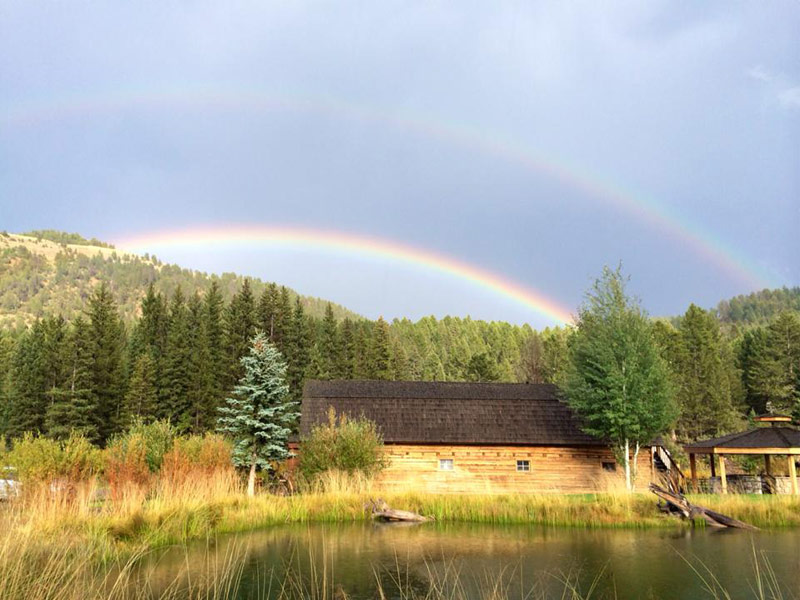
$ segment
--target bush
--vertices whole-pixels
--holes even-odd
[[[233,470],[232,453],[232,446],[225,438],[217,434],[208,433],[204,436],[196,435],[176,438],[171,450],[164,455],[161,470],[161,476],[176,482],[190,475],[199,474],[212,475],[221,471]]]
[[[353,420],[345,415],[337,415],[332,407],[328,414],[328,423],[316,426],[312,430],[309,437],[300,443],[300,470],[303,475],[310,479],[324,472],[334,470],[352,474],[357,472],[371,477],[384,468],[386,463],[383,448],[383,439],[374,422],[362,417]]]
[[[57,441],[27,433],[13,442],[13,449],[6,454],[5,459],[7,465],[15,469],[20,480],[24,482],[49,482],[59,478],[73,482],[85,481],[102,471],[102,452],[91,444],[89,440],[81,434],[74,432],[65,440]]]
[[[145,425],[141,420],[137,420],[127,432],[114,438],[106,449],[106,475],[113,498],[117,498],[127,485],[144,486],[148,484],[153,473],[160,471],[165,455],[172,449],[175,438],[175,428],[167,421],[158,421]]]

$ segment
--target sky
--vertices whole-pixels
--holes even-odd
[[[800,285],[800,3],[794,0],[769,2],[489,2],[51,2],[0,0],[0,229],[15,232],[48,228],[77,232],[207,272],[233,271],[288,285],[304,294],[327,298],[370,318],[456,315],[546,326],[575,311],[603,266],[622,264],[632,291],[652,315],[682,314],[691,302],[710,308],[722,299],[768,287]]]

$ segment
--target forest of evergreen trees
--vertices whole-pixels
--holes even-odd
[[[10,440],[29,430],[59,439],[78,429],[102,446],[137,417],[146,421],[169,419],[185,432],[200,433],[215,428],[217,409],[242,375],[240,361],[257,330],[265,333],[287,359],[290,394],[299,400],[305,379],[314,378],[560,382],[568,357],[570,329],[558,328],[537,332],[526,326],[455,318],[387,321],[337,318],[329,304],[321,318],[309,316],[299,298],[273,282],[256,295],[247,279],[226,303],[215,280],[207,291],[185,294],[179,285],[168,298],[150,284],[139,307],[139,318],[126,322],[107,285],[97,284],[80,315],[68,320],[57,314],[46,314],[25,328],[0,330],[0,396],[3,408],[2,433]],[[774,411],[800,415],[800,312],[784,310],[765,323],[733,333],[725,329],[716,313],[692,305],[680,319],[652,321],[653,335],[671,368],[680,414],[674,430],[680,441],[722,434],[743,426],[748,414]]]

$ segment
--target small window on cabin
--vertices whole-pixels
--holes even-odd
[[[615,462],[602,462],[602,467],[604,471],[611,472],[615,472],[617,466]]]
[[[439,470],[452,471],[454,467],[453,459],[439,459]]]
[[[530,461],[528,460],[517,460],[516,463],[516,470],[519,472],[529,472],[530,470]]]

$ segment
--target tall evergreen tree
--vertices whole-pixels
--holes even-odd
[[[206,342],[209,354],[211,377],[211,405],[208,412],[209,417],[206,419],[208,428],[212,426],[211,422],[216,416],[216,409],[222,402],[227,391],[225,387],[227,372],[225,361],[223,314],[224,304],[217,282],[213,281],[211,287],[204,297],[204,313]]]
[[[93,358],[92,367],[92,395],[94,399],[93,424],[96,430],[100,443],[105,444],[109,437],[121,430],[124,419],[122,412],[124,392],[123,352],[125,345],[124,327],[117,311],[116,303],[105,283],[101,283],[89,300],[89,327],[88,335]]]
[[[315,378],[326,380],[336,378],[338,369],[338,354],[340,347],[338,326],[330,302],[326,307],[325,314],[320,326],[319,333],[316,340],[312,370]]]
[[[738,365],[742,373],[742,382],[745,392],[746,405],[757,415],[767,413],[767,406],[770,399],[768,386],[762,386],[759,376],[760,367],[766,359],[768,340],[766,327],[757,327],[744,333],[739,342],[737,353]]]
[[[45,341],[45,330],[42,322],[38,319],[20,338],[16,346],[11,365],[7,435],[12,438],[21,436],[25,431],[42,432],[44,428],[44,416],[47,405],[47,372],[44,349]]]
[[[160,400],[159,405],[159,417],[170,419],[173,423],[186,426],[186,416],[190,410],[189,389],[190,388],[193,345],[193,333],[190,326],[189,313],[181,287],[178,285],[171,299],[169,309],[169,322],[166,349],[159,391]]]
[[[754,359],[751,374],[754,390],[761,396],[767,398],[767,409],[776,412],[786,412],[800,418],[800,317],[797,313],[784,312],[770,322],[766,330],[766,343],[762,353]]]
[[[288,365],[287,370],[287,382],[289,386],[289,394],[293,401],[299,401],[302,396],[302,388],[310,366],[311,350],[312,343],[310,326],[299,297],[297,297],[288,334],[285,341],[285,348]]]
[[[651,328],[641,307],[626,296],[624,279],[619,268],[613,271],[606,267],[579,312],[576,330],[570,340],[571,359],[566,388],[568,402],[582,418],[587,433],[610,441],[624,467],[627,487],[632,491],[639,449],[670,426],[675,415],[667,368],[653,340]]]
[[[45,426],[49,436],[55,439],[67,439],[72,432],[79,432],[92,441],[97,441],[99,437],[95,420],[96,400],[93,388],[93,373],[94,361],[93,348],[89,325],[83,317],[78,317],[71,324],[65,361],[67,376],[63,385],[48,407],[45,416]]]
[[[727,344],[722,338],[718,321],[710,314],[692,303],[680,322],[679,343],[676,349],[677,353],[671,362],[677,366],[674,379],[677,383],[677,398],[680,415],[677,426],[677,432],[680,439],[688,441],[717,436],[731,431],[738,426],[738,378],[733,359]]]
[[[286,382],[286,364],[277,349],[269,342],[264,334],[260,333],[253,340],[249,353],[241,359],[244,374],[233,394],[219,410],[218,430],[231,437],[234,443],[233,461],[239,467],[249,467],[248,494],[254,496],[256,469],[261,468],[271,470],[274,462],[289,458],[288,441],[292,425],[298,417],[298,404],[290,399],[288,386]]]
[[[356,354],[355,347],[355,335],[353,323],[349,318],[345,318],[340,324],[338,337],[339,343],[339,347],[337,351],[336,374],[336,378],[347,379],[353,379],[355,375]]]
[[[126,415],[134,421],[138,420],[146,424],[154,421],[157,416],[158,400],[157,375],[154,362],[149,352],[144,352],[136,360],[133,367],[126,397]]]
[[[391,367],[390,332],[388,323],[381,316],[375,324],[372,330],[372,335],[369,348],[368,369],[368,378],[372,379],[389,380],[393,379],[393,375]]]
[[[268,284],[264,289],[258,303],[257,314],[258,328],[266,334],[271,343],[274,343],[275,330],[279,296],[279,292],[277,284],[273,282]]]
[[[234,295],[225,313],[225,339],[228,367],[225,389],[229,389],[244,375],[241,358],[247,354],[250,342],[256,331],[256,318],[255,303],[249,279],[245,279],[239,292]]]
[[[215,386],[212,380],[213,372],[203,303],[197,291],[188,302],[189,338],[190,348],[189,383],[187,394],[187,406],[180,419],[185,429],[189,429],[197,433],[203,432],[213,425],[216,418]]]

